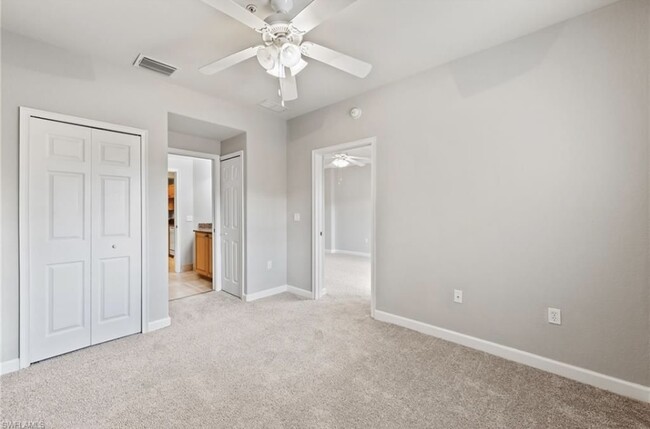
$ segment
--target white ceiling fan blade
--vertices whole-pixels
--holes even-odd
[[[289,76],[280,79],[280,85],[283,101],[289,101],[296,100],[298,97],[297,84],[295,76]]]
[[[349,159],[349,157],[347,160],[350,164],[355,165],[361,167],[365,166],[366,164],[363,163],[353,159]]]
[[[358,161],[367,163],[371,161],[371,159],[366,157],[348,156],[348,159],[353,159]]]
[[[330,169],[337,168],[336,165],[335,165],[332,163],[329,164],[325,166],[326,169]]]
[[[255,30],[260,30],[266,27],[267,25],[264,21],[238,4],[231,0],[203,0],[203,2],[207,4],[247,26]]]
[[[305,42],[300,46],[304,55],[346,72],[360,78],[366,78],[372,69],[372,65],[362,61],[333,50],[311,42]]]
[[[211,75],[226,69],[239,63],[247,60],[251,58],[256,56],[258,51],[259,47],[251,47],[211,63],[200,68],[199,71],[207,75]]]
[[[356,1],[357,0],[314,0],[293,19],[292,23],[295,28],[304,33],[309,32],[320,24]]]

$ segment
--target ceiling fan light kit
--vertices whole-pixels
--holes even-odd
[[[372,161],[369,158],[354,156],[344,153],[338,153],[333,155],[330,163],[324,167],[329,169],[333,168],[337,168],[339,169],[348,167],[352,165],[359,167],[364,167]]]
[[[271,6],[275,13],[264,20],[254,15],[253,8],[243,8],[232,0],[202,0],[207,4],[244,24],[261,34],[263,44],[256,47],[251,47],[200,68],[203,74],[213,74],[256,56],[259,63],[268,73],[280,80],[280,93],[282,102],[298,99],[296,76],[308,65],[303,56],[319,61],[360,78],[365,78],[371,71],[373,65],[311,42],[303,42],[304,35],[338,12],[357,0],[314,0],[291,20],[287,17],[293,7],[293,0],[271,0]]]

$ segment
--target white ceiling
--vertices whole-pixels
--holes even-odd
[[[311,60],[309,67],[298,76],[300,99],[289,104],[289,110],[279,116],[290,118],[342,100],[380,86],[485,49],[612,3],[617,0],[360,0],[308,34],[307,39],[373,63],[374,69],[367,79],[361,80]],[[259,34],[197,0],[3,0],[2,5],[2,25],[4,29],[71,50],[119,64],[130,65],[140,52],[176,66],[180,70],[170,79],[177,84],[219,97],[252,106],[277,95],[277,81],[263,71],[254,58],[214,76],[204,76],[196,70],[207,63],[259,43]],[[261,16],[268,12],[268,0],[236,0],[243,5],[255,3]],[[295,0],[294,14],[312,0]],[[133,73],[152,73],[134,68]]]

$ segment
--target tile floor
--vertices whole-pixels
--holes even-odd
[[[201,276],[193,271],[178,273],[173,272],[174,266],[174,258],[169,256],[169,301],[212,291],[212,284],[211,280]]]

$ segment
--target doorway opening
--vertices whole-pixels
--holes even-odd
[[[313,151],[312,161],[313,211],[313,259],[312,263],[313,283],[313,299],[319,299],[326,295],[330,295],[334,298],[359,299],[369,299],[371,306],[371,315],[374,315],[375,302],[374,273],[375,199],[375,138],[340,145],[327,147]]]
[[[225,126],[204,121],[173,113],[168,113],[168,139],[167,240],[169,297],[170,301],[214,291],[222,291],[241,299],[246,293],[245,258],[245,164],[246,132]]]
[[[212,291],[216,289],[213,246],[215,194],[213,183],[213,163],[211,159],[171,153],[168,156],[168,243],[169,275],[169,299],[174,300]]]

